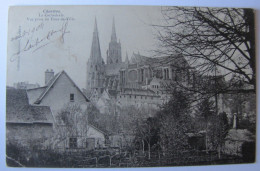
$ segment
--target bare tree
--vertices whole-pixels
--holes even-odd
[[[159,48],[156,52],[163,56],[171,56],[174,58],[185,58],[188,62],[190,68],[195,68],[197,76],[210,76],[219,75],[219,77],[228,78],[235,76],[239,78],[252,86],[253,88],[237,90],[235,91],[251,91],[255,92],[256,81],[255,56],[255,39],[254,12],[250,9],[212,8],[186,7],[162,7],[162,14],[165,20],[164,24],[154,26],[158,30]],[[229,85],[222,85],[222,88],[218,89],[218,93],[232,91],[233,84]],[[212,81],[216,81],[216,77],[206,77]],[[183,88],[194,91],[194,88],[186,87]],[[181,64],[175,67],[183,69]],[[198,85],[202,83],[194,82]],[[199,89],[204,91],[204,88]]]
[[[159,129],[158,128],[158,123],[156,119],[151,117],[144,120],[140,120],[136,122],[135,129],[135,135],[137,139],[137,141],[141,142],[142,146],[142,150],[144,153],[145,149],[145,145],[147,147],[148,157],[148,159],[151,159],[151,156],[152,146],[155,145],[155,142],[157,138]]]
[[[85,112],[81,109],[80,105],[76,104],[67,104],[59,111],[56,119],[57,121],[56,128],[57,126],[56,133],[56,139],[54,145],[55,145],[65,140],[66,138],[71,137],[85,136],[87,135],[88,127],[88,119],[87,112]]]

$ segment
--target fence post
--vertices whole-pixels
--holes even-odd
[[[96,161],[96,168],[98,165],[98,161],[97,157],[95,157]]]
[[[159,156],[158,155],[159,159],[158,162],[159,160],[159,167],[161,164],[160,158],[161,160],[160,156],[160,152],[158,152]]]

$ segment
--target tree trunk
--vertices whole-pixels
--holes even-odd
[[[162,147],[162,152],[164,153],[162,153],[164,157],[165,155],[165,149],[164,145],[160,146]]]
[[[144,140],[142,140],[142,151],[144,155]]]
[[[255,64],[256,59],[255,44],[255,20],[254,11],[250,9],[244,9],[245,21],[248,25],[249,29],[248,37],[247,38],[250,45],[250,51],[249,49],[250,58],[249,62],[250,66],[252,69],[253,74],[252,75],[251,83],[254,87],[254,91],[256,88],[256,74],[255,76],[256,70]]]
[[[218,149],[218,157],[220,160],[221,156],[221,146],[219,144]]]
[[[148,159],[150,160],[151,159],[150,148],[150,143],[148,143]]]
[[[206,152],[208,155],[208,123],[206,123],[206,127],[205,140],[205,144]]]

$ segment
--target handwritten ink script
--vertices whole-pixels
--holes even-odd
[[[57,38],[59,39],[61,43],[64,43],[64,38],[65,34],[69,33],[68,29],[67,31],[68,21],[62,24],[61,28],[60,28],[56,30],[49,30],[44,36],[40,37],[34,36],[30,37],[25,41],[26,43],[13,55],[14,57],[24,52],[29,51],[35,52],[36,51],[53,42],[54,39]],[[19,39],[22,39],[25,35],[29,35],[34,33],[39,27],[36,27],[36,29],[33,28],[32,31],[23,31],[23,34],[19,36],[12,38],[12,41]],[[15,60],[15,58],[12,58],[11,61]],[[44,24],[41,26],[44,27]]]
[[[17,42],[19,43],[19,47],[18,47],[16,52],[14,52],[10,59],[11,62],[15,61],[18,57],[20,55],[26,52],[35,52],[44,47],[56,41],[57,40],[61,43],[63,44],[65,40],[65,35],[69,33],[68,27],[69,21],[71,21],[75,20],[75,19],[71,17],[67,17],[59,10],[50,10],[44,9],[35,16],[37,17],[27,17],[26,20],[31,23],[39,23],[34,26],[28,29],[21,30],[21,27],[19,30],[18,34],[12,37],[11,37],[10,41],[13,42]],[[58,27],[54,27],[53,29],[50,29],[50,26],[57,26],[58,24]]]
[[[43,29],[44,25],[43,21],[42,23],[41,23],[35,27],[32,28],[27,30],[23,30],[22,33],[19,34],[14,37],[11,38],[11,42],[12,41],[18,40],[26,36],[32,35],[36,32],[38,32],[38,31]]]

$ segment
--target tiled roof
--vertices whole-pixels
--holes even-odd
[[[100,127],[98,124],[92,123],[90,124],[89,122],[89,126],[104,134],[107,135],[108,133],[108,131]]]
[[[100,132],[101,132],[106,135],[110,134],[109,133],[106,129],[102,128],[105,126],[99,124],[99,123],[91,121],[88,122],[90,123],[88,123],[90,127],[91,127],[99,131]]]
[[[131,65],[138,63],[139,66],[146,65],[148,65],[152,67],[159,67],[168,65],[172,65],[176,67],[181,67],[185,65],[187,66],[188,64],[184,57],[180,55],[172,56],[157,57],[155,58],[147,57],[139,54],[133,53],[131,60]]]
[[[51,113],[50,107],[46,106],[37,106],[29,105],[28,99],[27,95],[26,90],[20,89],[7,89],[6,94],[6,122],[21,123],[32,123],[36,122],[47,123],[53,123],[53,117]]]
[[[60,72],[58,73],[47,83],[45,87],[47,87],[45,89],[37,99],[35,102],[35,104],[39,104],[43,98],[49,90],[51,87],[56,81],[62,73],[63,72]]]
[[[39,97],[42,93],[44,90],[45,92],[46,86],[43,86],[45,87],[41,87],[32,89],[27,89],[27,93],[29,100],[29,104],[34,104],[34,103]]]

